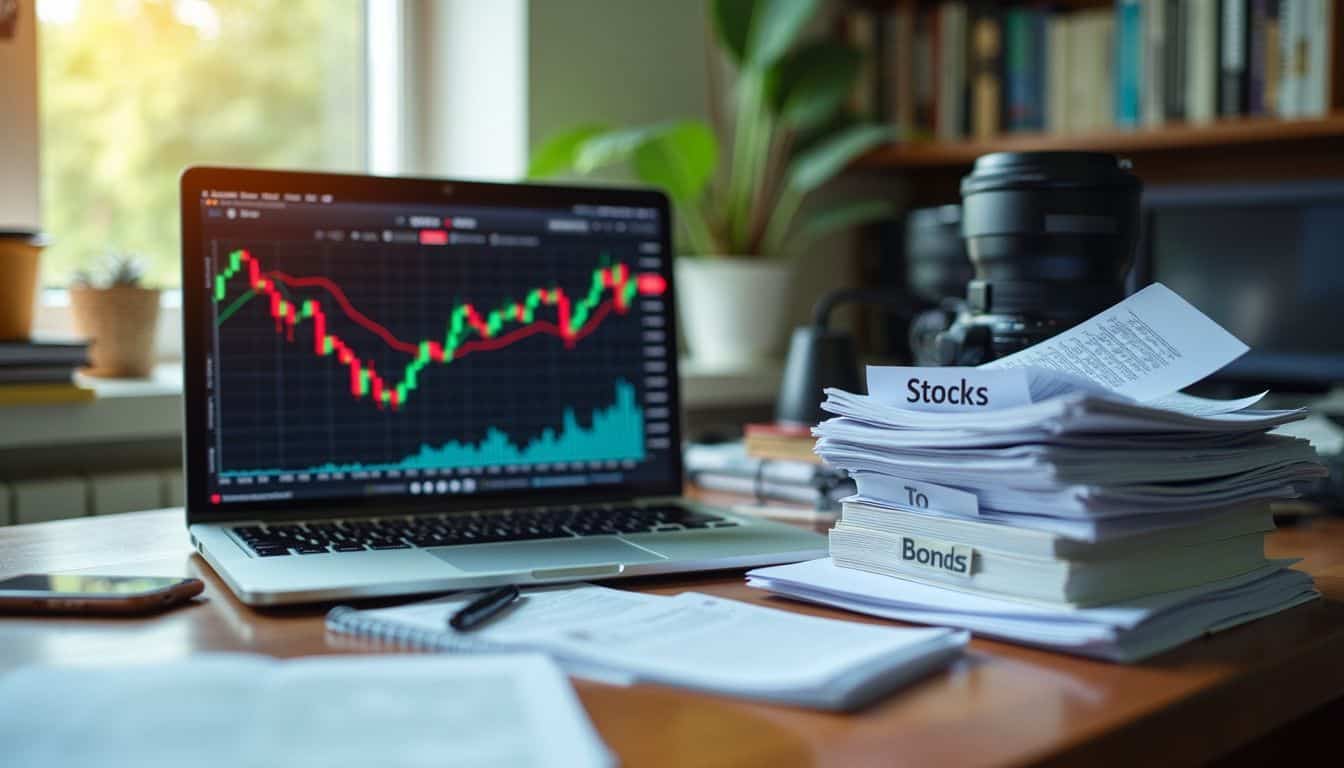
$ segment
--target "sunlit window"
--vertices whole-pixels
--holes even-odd
[[[328,170],[361,170],[364,166],[364,5],[357,0],[38,0],[44,222],[53,239],[44,267],[48,284],[64,284],[75,269],[90,265],[111,249],[141,255],[155,284],[171,287],[179,284],[177,178],[185,165],[207,163]]]

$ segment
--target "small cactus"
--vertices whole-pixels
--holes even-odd
[[[130,252],[110,251],[101,258],[98,268],[80,268],[73,273],[71,282],[74,287],[107,288],[121,286],[137,287],[141,285],[145,274],[144,262],[140,257]]]

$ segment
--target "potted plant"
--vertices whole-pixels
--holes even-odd
[[[142,287],[144,267],[135,255],[112,253],[107,257],[99,276],[84,270],[76,273],[69,291],[75,332],[91,341],[89,354],[91,365],[84,373],[96,376],[136,378],[148,376],[153,369],[156,331],[160,301],[160,290]]]
[[[663,189],[675,204],[680,258],[676,261],[679,315],[692,359],[717,367],[739,367],[772,355],[782,343],[793,259],[804,254],[818,238],[837,230],[892,215],[889,201],[868,199],[834,201],[825,206],[805,205],[810,195],[858,157],[893,138],[889,128],[855,119],[844,109],[859,76],[861,53],[830,39],[806,39],[804,33],[820,5],[816,0],[711,0],[714,35],[737,73],[728,100],[729,114],[718,132],[706,122],[691,119],[625,129],[595,124],[578,126],[548,139],[533,153],[528,174],[538,179],[564,173],[588,174],[617,164],[627,164],[639,180]],[[720,135],[732,146],[721,152]]]

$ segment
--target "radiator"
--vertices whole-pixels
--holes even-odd
[[[102,515],[182,505],[184,492],[182,472],[175,470],[100,474],[19,481],[0,485],[0,525],[32,523],[94,515]]]

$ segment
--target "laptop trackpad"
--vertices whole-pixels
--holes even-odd
[[[605,536],[590,538],[491,543],[427,549],[429,553],[464,571],[477,572],[539,570],[605,564],[626,564],[656,562],[665,558],[616,538]]]

